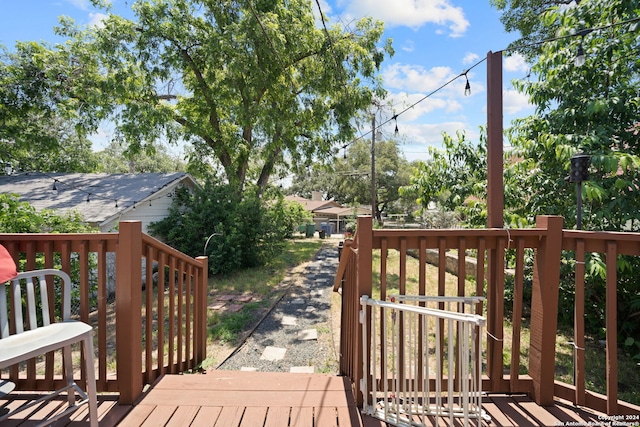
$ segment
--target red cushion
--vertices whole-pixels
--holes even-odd
[[[0,284],[4,283],[9,280],[17,276],[17,270],[16,265],[13,259],[7,250],[0,244]]]

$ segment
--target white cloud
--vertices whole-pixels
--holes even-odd
[[[439,66],[428,69],[418,65],[407,65],[396,63],[384,69],[382,75],[387,88],[405,90],[409,92],[430,92],[436,89],[457,75],[450,67]]]
[[[513,55],[509,56],[504,59],[504,67],[505,71],[514,72],[525,72],[529,71],[530,66],[522,55],[518,53],[514,53]]]
[[[472,64],[476,62],[479,58],[479,55],[474,53],[469,52],[467,53],[466,53],[463,59],[463,64],[466,65]]]
[[[89,21],[88,25],[92,27],[104,28],[104,24],[103,21],[107,19],[108,15],[101,13],[89,13]]]
[[[414,41],[412,40],[406,40],[404,44],[401,47],[402,50],[410,53],[414,51],[415,47]]]
[[[384,82],[386,88],[411,93],[418,93],[427,94],[439,89],[437,93],[431,96],[458,98],[462,98],[466,81],[462,76],[454,81],[450,81],[461,75],[449,67],[441,66],[434,67],[427,69],[419,65],[408,65],[397,63],[389,66],[382,71],[382,75]],[[469,71],[468,76],[470,81],[472,92],[472,96],[484,92],[484,85],[480,82],[473,81],[474,73]],[[450,82],[447,86],[441,89],[440,88]]]
[[[405,26],[416,29],[426,24],[434,24],[448,28],[450,37],[459,37],[463,35],[469,26],[469,22],[464,15],[463,9],[452,5],[449,0],[353,0],[347,5],[345,11],[348,15],[357,17],[362,16],[371,16],[377,19],[384,21],[386,26]]]
[[[504,112],[512,115],[531,108],[532,106],[527,95],[520,93],[514,89],[503,89],[503,106]]]
[[[388,99],[393,103],[395,111],[404,111],[401,118],[405,122],[410,122],[418,119],[426,114],[436,111],[442,112],[450,114],[459,112],[463,110],[462,105],[455,99],[444,97],[433,96],[423,99],[425,95],[421,93],[414,93],[410,94],[404,93],[399,93],[395,94],[389,94]]]
[[[88,0],[68,0],[66,1],[78,9],[85,10],[83,11],[89,10],[90,6],[90,1]]]

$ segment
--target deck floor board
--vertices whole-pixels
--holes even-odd
[[[224,371],[211,371],[204,375],[166,375],[160,378],[134,406],[118,405],[117,395],[99,395],[99,427],[130,427],[153,426],[187,427],[248,427],[253,426],[276,427],[386,427],[386,423],[370,416],[361,415],[353,397],[350,383],[346,378],[331,375]],[[490,395],[483,398],[483,408],[492,418],[491,427],[520,427],[566,425],[571,422],[597,426],[599,413],[576,407],[566,401],[556,400],[554,406],[541,408],[524,395]],[[47,416],[63,411],[67,399],[61,398],[15,415],[2,423],[2,427],[31,427]],[[87,408],[83,407],[67,418],[54,423],[54,427],[88,427]],[[37,395],[19,392],[0,398],[0,410],[17,407]],[[462,420],[457,419],[451,424],[449,418],[431,419],[430,424],[440,426],[463,426]]]

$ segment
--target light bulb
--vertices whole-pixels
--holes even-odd
[[[580,67],[585,64],[585,59],[584,50],[582,44],[580,44],[578,48],[576,57],[575,58],[574,63],[576,67]]]

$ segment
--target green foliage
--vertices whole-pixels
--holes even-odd
[[[339,25],[318,28],[312,2],[306,0],[272,1],[256,6],[254,1],[154,0],[136,0],[132,5],[135,21],[111,14],[101,25],[80,29],[70,18],[62,17],[56,32],[67,41],[52,48],[36,43],[24,43],[17,46],[17,56],[0,64],[0,123],[8,123],[0,139],[38,142],[46,135],[46,126],[25,127],[21,121],[28,116],[27,124],[47,122],[50,115],[72,121],[80,135],[95,132],[103,119],[115,123],[115,140],[126,142],[129,154],[137,154],[162,137],[170,142],[185,141],[193,144],[189,154],[198,171],[207,164],[240,194],[247,184],[254,184],[259,194],[266,189],[273,173],[329,157],[336,142],[350,139],[355,133],[352,121],[373,98],[385,94],[378,73],[383,58],[394,53],[390,41],[379,43],[384,29],[381,22],[366,18],[350,23],[348,31]],[[50,137],[41,143],[54,144],[56,140]]]
[[[275,202],[266,212],[265,221],[274,227],[276,235],[286,238],[291,238],[299,225],[306,224],[314,221],[311,212],[305,210],[303,206],[299,203],[294,201],[286,201],[280,193]]]
[[[429,160],[425,162],[418,162],[408,185],[400,189],[400,193],[413,196],[422,210],[422,214],[425,218],[431,215],[427,212],[437,207],[440,212],[456,212],[458,218],[468,226],[479,227],[486,225],[487,146],[483,131],[479,144],[468,141],[464,133],[459,132],[456,139],[443,132],[443,148],[429,147]]]
[[[62,214],[57,214],[50,210],[46,210],[38,211],[27,202],[20,202],[17,195],[7,194],[0,194],[0,233],[72,233],[91,232],[96,231],[85,223],[79,213],[74,211]]]
[[[640,84],[637,54],[640,42],[635,27],[627,25],[609,25],[637,17],[640,12],[638,3],[616,0],[580,2],[576,7],[548,9],[542,16],[542,23],[547,30],[554,28],[559,39],[542,45],[537,63],[533,65],[532,72],[538,76],[537,80],[515,82],[517,88],[525,92],[537,107],[535,115],[516,121],[508,133],[515,157],[522,160],[509,165],[508,173],[517,177],[529,194],[523,199],[521,212],[531,223],[536,215],[545,214],[563,215],[566,228],[574,228],[576,221],[576,185],[564,182],[570,168],[570,157],[583,151],[591,156],[590,179],[583,184],[583,228],[591,230],[638,231],[640,224],[640,202],[638,182],[640,178],[640,141],[637,134],[637,119],[640,114]],[[636,279],[640,270],[640,261],[620,257],[617,264],[618,310],[618,331],[623,337],[640,336],[640,325],[634,316],[640,285]],[[604,329],[604,303],[606,266],[600,254],[589,254],[586,260],[586,327],[588,333],[598,335]],[[571,314],[573,305],[572,262],[566,259],[566,278],[561,285],[560,312]],[[581,68],[574,65],[572,60],[580,42],[585,50],[586,63]],[[579,37],[564,37],[582,30],[608,26]]]
[[[84,233],[97,232],[97,229],[93,228],[86,224],[77,212],[70,212],[62,214],[57,214],[50,210],[38,211],[27,202],[20,202],[17,195],[9,194],[0,194],[0,233]],[[80,259],[71,257],[70,274],[73,283],[71,299],[73,313],[77,313],[80,299],[79,279],[80,275]],[[90,304],[95,307],[97,300],[97,281],[92,278],[89,283],[90,289]],[[35,260],[35,269],[41,269],[45,267],[44,253],[37,253]],[[95,255],[91,253],[88,259],[90,269],[96,270],[97,262]],[[53,268],[62,268],[61,260],[56,253],[53,260]],[[26,258],[18,261],[18,271],[26,271]],[[61,297],[61,293],[57,293],[57,298]],[[59,301],[55,303],[59,306]]]
[[[152,233],[179,250],[189,255],[194,256],[205,254],[209,256],[209,267],[211,272],[225,274],[241,269],[263,265],[269,261],[282,247],[283,239],[293,231],[301,217],[299,208],[278,199],[275,203],[265,202],[254,194],[247,192],[243,195],[238,194],[232,185],[208,182],[201,188],[197,188],[192,192],[186,189],[177,191],[168,217],[150,225],[149,229]]]
[[[36,170],[54,172],[94,172],[97,165],[96,159],[91,155],[91,144],[87,138],[88,130],[95,131],[101,118],[97,115],[84,123],[90,126],[82,126],[77,119],[90,109],[82,87],[80,75],[87,70],[78,63],[82,59],[67,45],[59,45],[57,50],[50,50],[48,46],[32,42],[18,42],[11,53],[0,45],[0,150],[10,155],[13,169],[24,171]]]
[[[333,199],[344,205],[371,205],[371,143],[364,140],[358,140],[349,146],[344,158],[336,158],[331,168],[315,167],[303,172],[295,177],[290,191],[301,196],[310,197],[313,190],[324,191],[326,199]],[[376,214],[379,220],[382,213],[407,213],[402,210],[404,200],[398,191],[400,187],[409,183],[409,165],[399,149],[397,141],[390,139],[376,142],[375,162],[376,166]]]
[[[102,151],[95,153],[99,163],[98,172],[111,173],[143,173],[160,172],[165,173],[182,171],[186,171],[186,163],[177,157],[170,154],[165,146],[160,144],[150,144],[142,151],[135,153],[128,152],[122,143],[117,141],[113,141]]]

